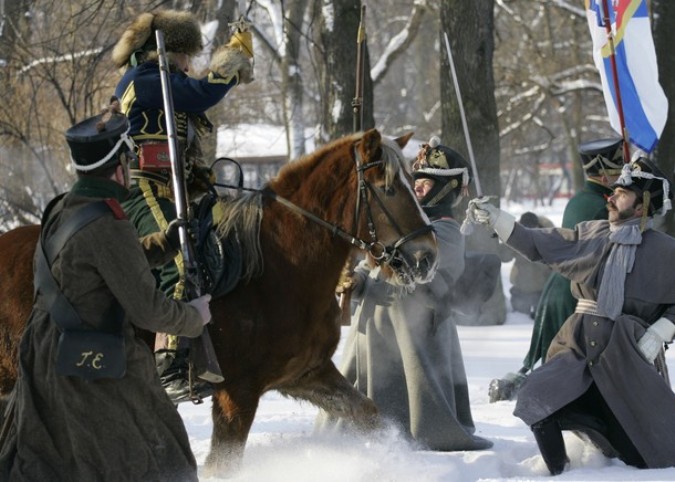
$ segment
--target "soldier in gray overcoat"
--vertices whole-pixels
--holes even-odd
[[[627,464],[638,467],[657,468],[675,466],[675,395],[654,362],[664,343],[671,342],[675,333],[675,274],[665,261],[675,258],[675,239],[653,228],[653,216],[664,214],[671,206],[671,184],[657,167],[645,157],[626,165],[608,201],[608,220],[580,222],[574,229],[527,229],[515,222],[512,216],[480,199],[470,201],[469,216],[478,222],[492,227],[502,240],[531,260],[544,262],[571,280],[573,294],[578,300],[576,312],[568,318],[550,346],[546,362],[529,376],[520,390],[514,414],[530,426],[551,474],[561,473],[568,462],[561,430],[573,430],[586,434],[608,457],[618,457]]]
[[[558,272],[553,272],[545,282],[539,303],[536,308],[533,329],[529,349],[524,359],[522,368],[515,373],[511,372],[499,379],[492,380],[489,387],[490,402],[514,399],[527,374],[532,371],[539,362],[543,362],[551,342],[567,318],[573,313],[577,303],[570,290],[570,281]],[[622,138],[604,138],[585,142],[579,145],[579,160],[586,176],[583,187],[569,200],[563,212],[562,227],[573,229],[576,224],[583,221],[607,219],[607,198],[613,193],[610,187],[620,175],[624,163]]]
[[[430,283],[417,286],[412,292],[407,288],[390,283],[386,274],[366,261],[359,264],[354,273],[352,298],[357,304],[345,348],[341,370],[349,382],[375,402],[381,415],[398,426],[403,434],[426,449],[442,451],[477,450],[490,448],[493,443],[476,435],[471,412],[467,381],[457,329],[451,313],[449,294],[464,269],[464,239],[458,223],[452,216],[452,208],[467,189],[470,179],[468,165],[460,154],[434,139],[424,145],[413,168],[416,195],[434,227],[438,241],[439,263],[437,273]],[[342,423],[329,419],[323,412],[318,419],[319,429]]]

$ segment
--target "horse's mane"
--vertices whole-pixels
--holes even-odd
[[[226,239],[232,235],[236,236],[236,242],[241,247],[242,263],[242,271],[241,278],[246,281],[262,274],[264,268],[264,264],[260,242],[260,227],[262,219],[262,194],[258,192],[252,192],[235,199],[227,197],[221,197],[218,201],[219,208],[222,215],[216,228],[216,233],[220,239]]]
[[[410,164],[405,162],[404,154],[401,149],[395,141],[384,136],[382,139],[382,159],[385,163],[385,186],[388,187],[392,184],[396,174],[400,169],[406,173],[410,174]]]
[[[307,174],[308,169],[311,169],[316,163],[317,159],[323,159],[327,158],[330,152],[338,150],[346,144],[353,145],[362,139],[364,134],[363,132],[348,135],[326,144],[315,151],[302,156],[296,160],[288,163],[281,168],[276,179],[274,180],[275,186],[282,190],[287,189],[292,185],[294,189],[301,184]],[[409,163],[406,163],[402,150],[396,142],[392,139],[382,136],[381,140],[382,160],[385,165],[385,184],[387,188],[393,183],[396,173],[402,170],[409,173],[410,169]]]

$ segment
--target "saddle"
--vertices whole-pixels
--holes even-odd
[[[215,209],[219,200],[223,202],[223,198],[218,198],[214,193],[207,193],[198,202],[195,209],[194,230],[198,234],[195,244],[195,256],[203,283],[203,291],[210,294],[215,298],[226,294],[233,290],[241,278],[243,257],[241,247],[236,232],[231,233],[226,239],[220,239],[217,233],[217,214]]]

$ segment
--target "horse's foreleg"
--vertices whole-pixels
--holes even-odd
[[[292,386],[286,386],[279,390],[282,394],[308,401],[322,409],[331,417],[345,418],[353,422],[356,428],[363,430],[372,430],[380,427],[380,422],[377,409],[373,401],[368,398],[351,385],[337,369],[331,360],[321,368],[308,373]]]
[[[241,391],[236,392],[217,389],[213,396],[213,405],[212,410],[213,428],[210,452],[206,460],[206,475],[210,477],[231,475],[239,470],[247,438],[255,416],[259,401],[260,394]]]

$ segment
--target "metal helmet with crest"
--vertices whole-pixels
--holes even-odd
[[[419,202],[425,209],[440,205],[448,205],[453,208],[461,199],[468,194],[468,187],[471,181],[471,173],[469,165],[462,155],[450,147],[441,144],[438,136],[433,136],[428,143],[423,144],[412,166],[412,174],[414,179],[428,178],[434,180],[434,186]]]

